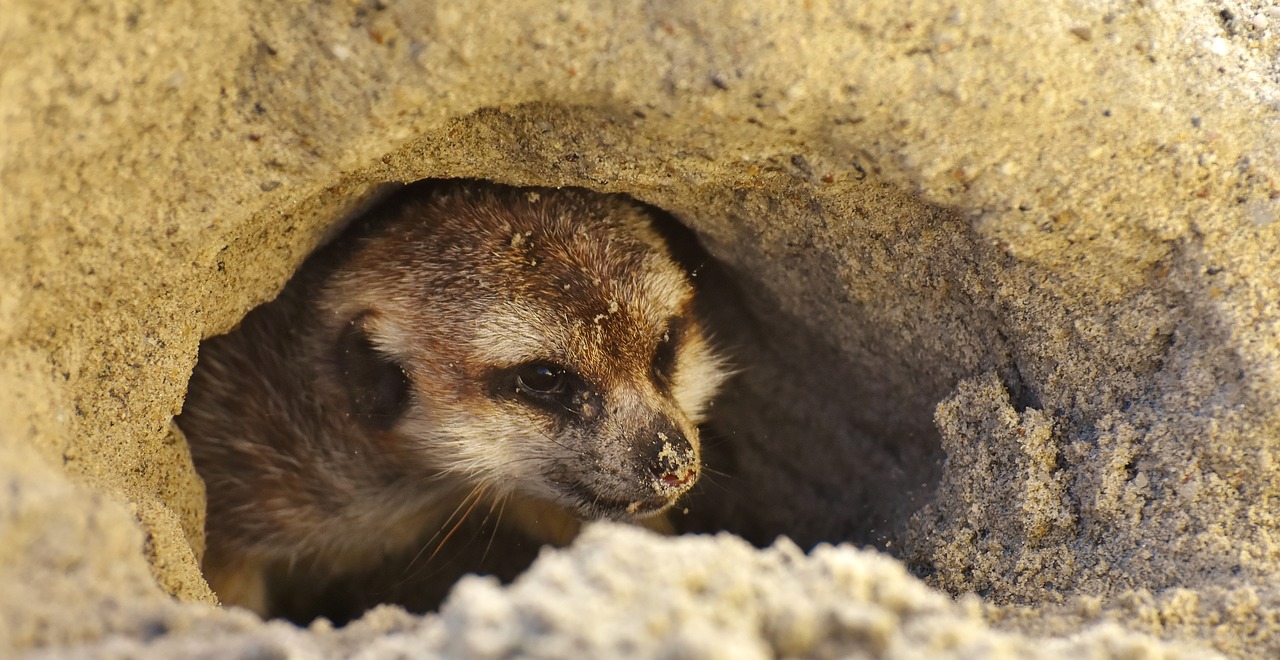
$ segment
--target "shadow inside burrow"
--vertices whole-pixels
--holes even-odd
[[[808,282],[818,299],[828,299],[850,326],[833,337],[813,320],[785,313],[777,288],[761,284],[762,275],[714,259],[691,230],[669,213],[653,209],[678,260],[696,279],[699,306],[738,372],[714,404],[703,434],[705,469],[698,486],[670,516],[676,532],[730,531],[762,546],[785,534],[805,548],[822,541],[872,545],[899,555],[909,518],[931,497],[941,472],[942,454],[932,419],[934,406],[974,364],[945,363],[945,350],[905,350],[897,333],[839,291],[840,251],[820,249],[807,256],[810,273],[821,273]],[[380,557],[365,568],[334,576],[294,563],[277,576],[287,589],[274,589],[270,614],[304,624],[321,615],[341,625],[381,602],[397,603],[419,613],[436,609],[458,576],[468,573],[492,574],[505,582],[516,578],[535,558],[543,544],[520,532],[493,524],[489,515],[469,516],[440,543],[437,530],[427,530],[408,554]],[[923,316],[977,315],[961,321],[978,337],[996,323],[964,296],[949,292],[942,311],[903,295],[891,303]],[[862,241],[891,240],[910,249],[912,227],[862,214],[850,218],[831,211],[828,218],[814,217],[814,227],[833,221],[863,223]],[[940,266],[933,279],[961,276]],[[816,214],[828,213],[821,204],[803,201]],[[966,226],[955,220],[950,229],[963,234]],[[324,249],[341,249],[341,239]]]
[[[739,373],[716,401],[703,435],[705,474],[675,527],[682,532],[730,531],[763,548],[783,535],[805,548],[824,542],[871,546],[903,558],[912,554],[903,545],[912,516],[934,496],[945,458],[933,419],[934,409],[961,378],[989,369],[997,372],[1020,407],[1035,403],[1035,393],[1022,381],[994,312],[976,302],[956,281],[973,278],[985,247],[973,238],[967,225],[944,210],[929,208],[900,227],[868,213],[842,219],[802,193],[796,202],[810,211],[814,228],[841,221],[863,222],[854,230],[855,240],[893,242],[917,253],[886,276],[896,284],[885,287],[880,298],[926,328],[936,324],[944,338],[928,347],[911,346],[868,305],[858,304],[844,288],[857,289],[859,282],[840,282],[844,253],[817,249],[806,251],[806,291],[845,325],[834,333],[819,320],[786,313],[776,286],[760,280],[769,274],[727,267],[712,260],[700,284],[716,334],[730,350]],[[939,222],[956,242],[974,250],[956,272],[947,259],[932,260],[926,249],[910,240],[913,222]],[[941,283],[939,295],[923,296],[912,289],[927,279]],[[825,237],[817,230],[800,242],[820,246]]]

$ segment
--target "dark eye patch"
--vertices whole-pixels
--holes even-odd
[[[674,375],[677,350],[687,331],[688,322],[682,317],[673,317],[668,323],[655,351],[652,362],[652,369],[660,385],[669,386]]]
[[[347,392],[350,414],[361,423],[376,430],[390,430],[408,408],[411,388],[407,374],[399,364],[376,348],[365,330],[362,317],[357,317],[347,324],[337,339],[334,355],[341,383]]]
[[[535,360],[507,369],[501,370],[494,375],[495,394],[514,397],[521,402],[543,410],[563,419],[588,417],[598,410],[598,401],[592,388],[575,372],[554,362],[543,360]]]

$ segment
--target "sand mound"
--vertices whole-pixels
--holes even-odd
[[[1176,653],[1143,633],[1239,655],[1280,653],[1280,593],[1268,578],[1280,569],[1280,463],[1273,458],[1280,429],[1280,130],[1280,14],[1259,0],[1214,3],[986,2],[978,6],[876,1],[836,8],[824,3],[465,3],[43,3],[9,0],[0,10],[0,647],[80,644],[87,655],[256,648],[335,656],[366,646],[378,656],[411,649],[467,652],[800,653]],[[217,609],[198,573],[204,496],[181,437],[171,429],[201,338],[224,331],[273,294],[324,233],[383,182],[470,176],[514,184],[571,185],[630,194],[680,217],[724,266],[725,330],[742,371],[715,413],[713,465],[725,474],[693,501],[687,528],[731,531],[762,546],[785,534],[805,548],[822,541],[871,544],[888,554],[828,547],[803,556],[789,544],[758,552],[731,537],[662,539],[610,526],[541,561],[511,589],[466,581],[439,616],[417,618],[384,608],[344,631],[292,628]]]

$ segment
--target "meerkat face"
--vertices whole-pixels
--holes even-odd
[[[644,517],[667,509],[696,482],[701,470],[698,424],[725,371],[693,310],[693,288],[639,207],[613,198],[572,191],[462,191],[410,209],[388,231],[368,242],[354,259],[371,265],[348,270],[365,274],[385,263],[408,264],[393,283],[357,275],[341,279],[329,287],[333,319],[340,321],[335,342],[339,371],[348,387],[352,413],[410,461],[422,461],[422,470],[442,471],[496,495],[510,493],[551,500],[586,518]]]

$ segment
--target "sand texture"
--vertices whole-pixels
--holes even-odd
[[[561,654],[706,656],[1201,657],[1208,648],[1239,658],[1280,653],[1280,359],[1280,15],[1265,0],[1185,1],[784,2],[199,2],[0,0],[0,647],[99,657],[175,657],[196,651],[268,657]],[[721,302],[718,334],[740,368],[706,432],[713,475],[690,502],[683,529],[739,535],[664,539],[636,530],[602,526],[567,551],[547,554],[510,589],[476,578],[462,583],[438,616],[416,617],[385,607],[346,629],[298,629],[221,609],[199,575],[205,493],[173,424],[202,338],[223,332],[278,291],[301,259],[384,183],[459,176],[627,193],[682,219],[723,267],[705,280]]]

